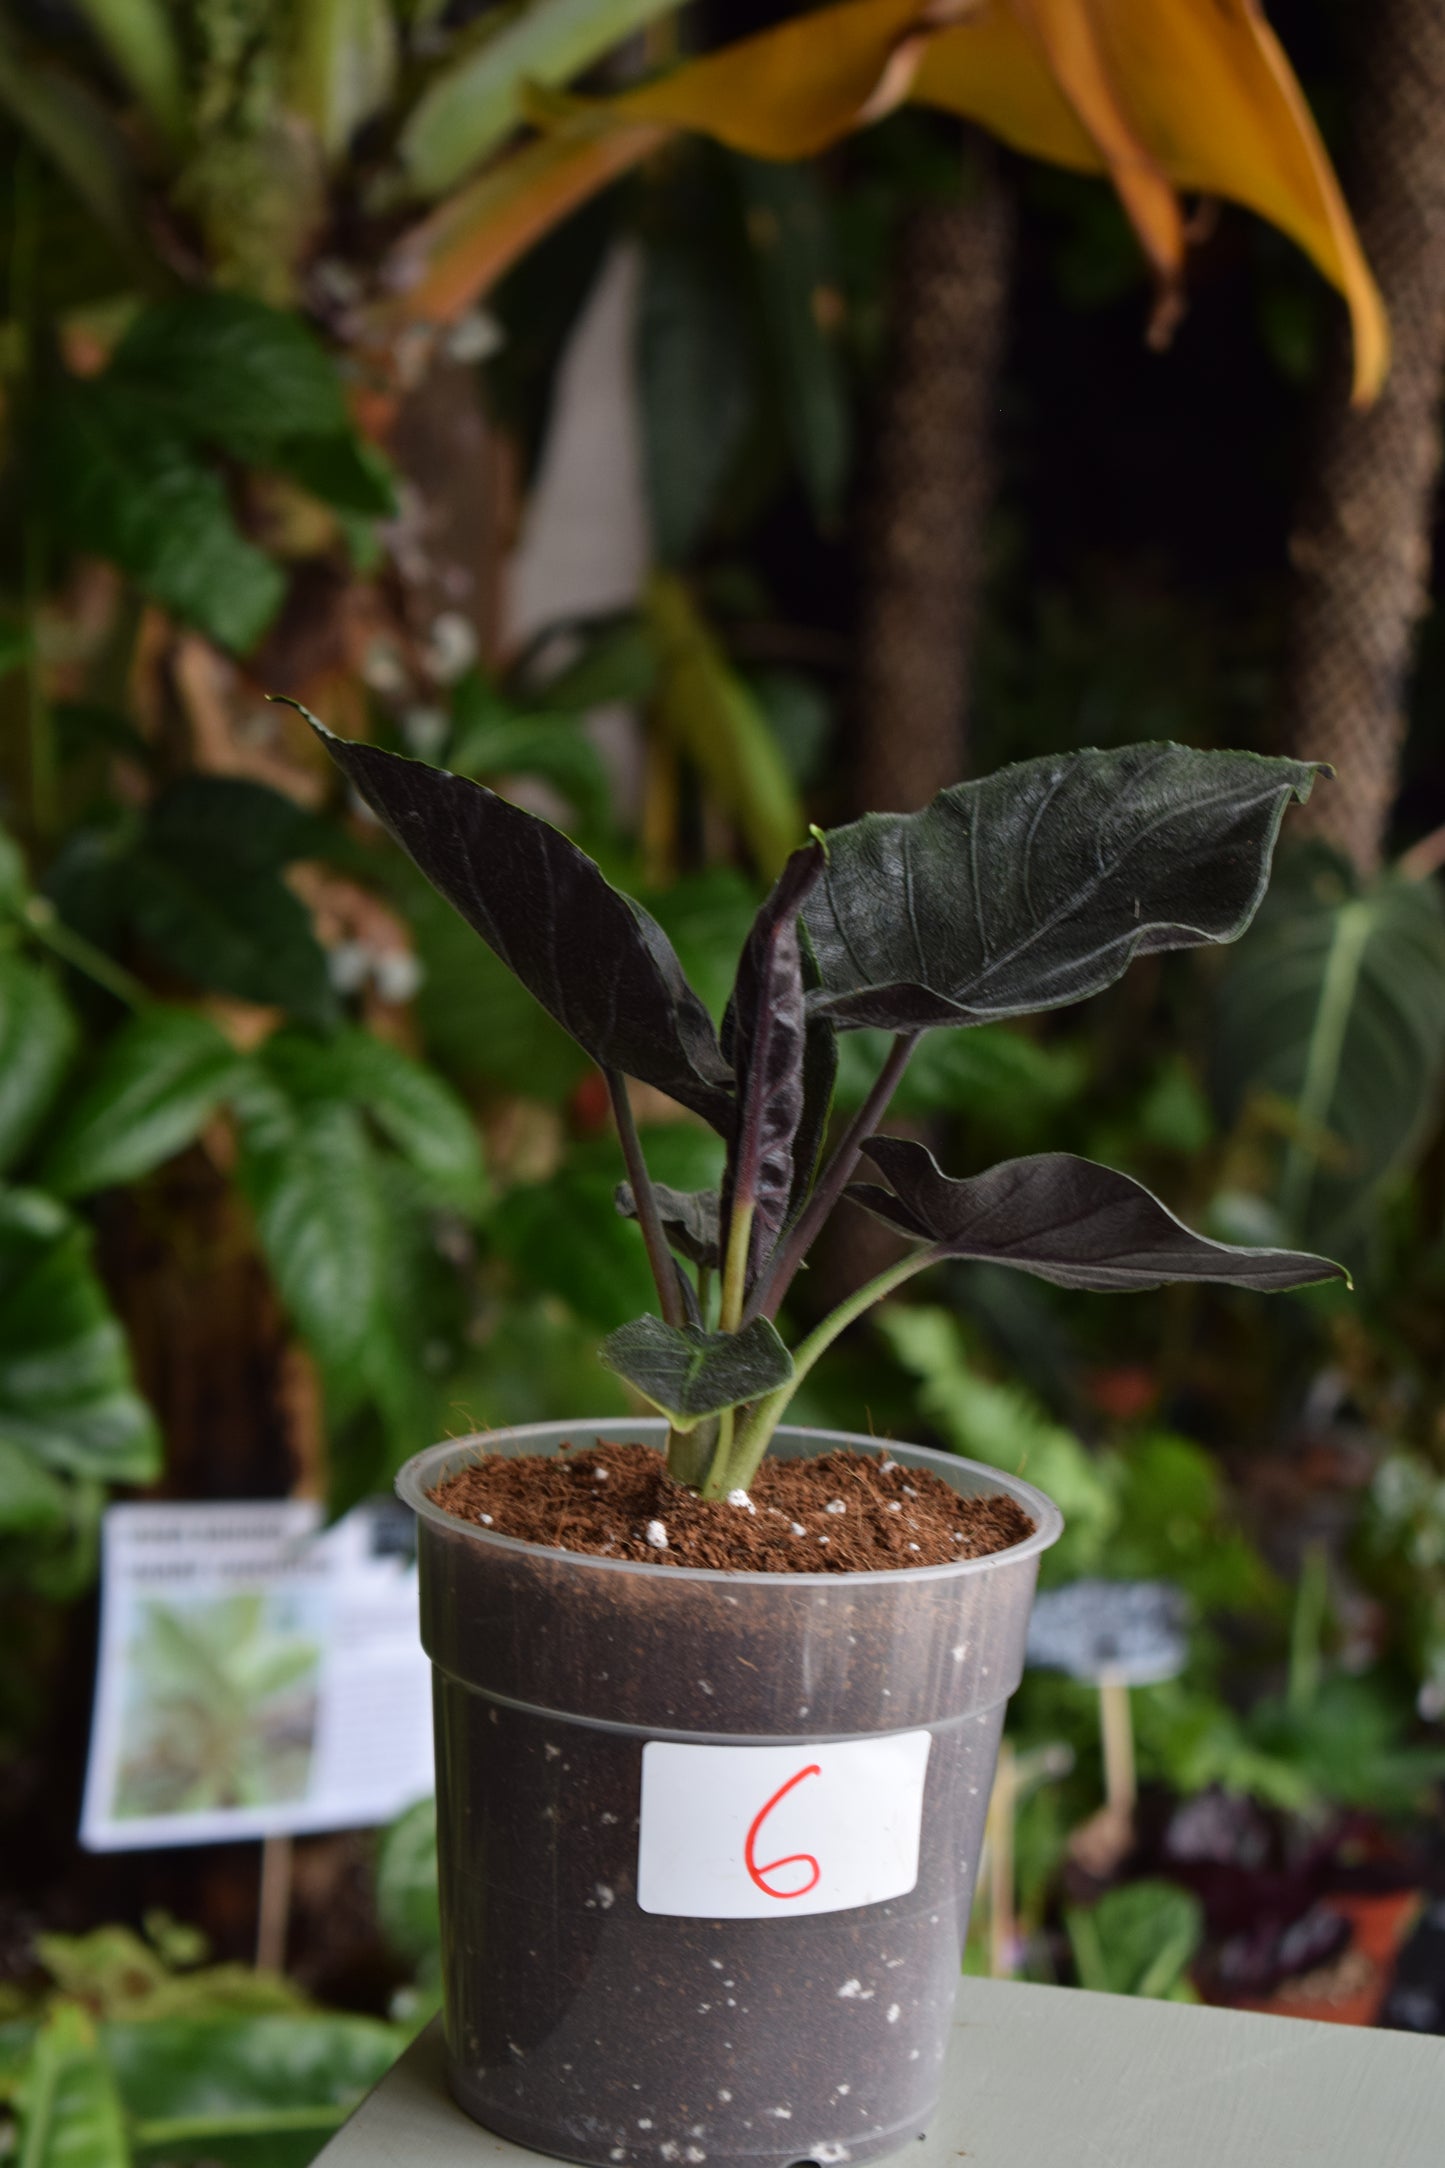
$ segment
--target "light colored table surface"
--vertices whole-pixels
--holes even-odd
[[[928,2139],[907,2149],[911,2168],[1101,2168],[1445,2168],[1445,2040],[971,1978],[962,1985],[942,2104]],[[318,2157],[327,2168],[532,2168],[540,2157],[479,2129],[452,2104],[443,2085],[439,2025],[424,2033]]]

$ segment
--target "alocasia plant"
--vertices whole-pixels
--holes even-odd
[[[1193,1233],[1132,1177],[1068,1154],[1038,1154],[954,1181],[919,1143],[875,1133],[920,1034],[1073,1003],[1115,982],[1136,955],[1230,941],[1246,929],[1263,894],[1284,810],[1309,794],[1316,770],[1303,762],[1164,744],[1046,756],[946,790],[916,815],[867,815],[796,850],[754,919],[719,1035],[659,925],[559,831],[475,783],[364,743],[346,742],[313,724],[356,790],[429,879],[605,1072],[627,1169],[617,1206],[640,1223],[660,1309],[620,1328],[604,1343],[603,1359],[668,1418],[671,1472],[710,1498],[747,1486],[799,1381],[852,1319],[912,1275],[944,1257],[988,1259],[1069,1287],[1116,1290],[1207,1280],[1272,1291],[1345,1276],[1340,1265],[1302,1252],[1229,1246]],[[845,1196],[889,1223],[915,1246],[788,1350],[774,1322],[794,1275],[834,1206]],[[656,1086],[711,1124],[728,1148],[721,1192],[679,1193],[651,1183],[626,1093],[626,1077]],[[839,1031],[883,1027],[894,1043],[862,1107],[826,1151]],[[863,1159],[884,1184],[852,1180]]]

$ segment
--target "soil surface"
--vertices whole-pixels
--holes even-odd
[[[846,1449],[797,1460],[766,1457],[749,1492],[727,1501],[704,1501],[671,1479],[660,1450],[646,1445],[605,1443],[546,1456],[484,1456],[452,1475],[430,1495],[448,1513],[535,1545],[650,1564],[756,1572],[850,1572],[936,1565],[995,1553],[1027,1539],[1035,1525],[1018,1503],[1006,1495],[963,1497],[939,1477],[877,1456]]]

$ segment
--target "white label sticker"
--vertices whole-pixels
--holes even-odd
[[[924,1730],[863,1740],[755,1747],[650,1742],[644,1747],[638,1871],[638,1904],[648,1913],[701,1918],[785,1917],[865,1906],[908,1894],[917,1881],[924,1784],[932,1737]]]

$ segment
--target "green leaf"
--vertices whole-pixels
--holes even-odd
[[[525,10],[479,26],[481,38],[435,74],[405,123],[398,148],[416,194],[433,197],[451,186],[526,119],[526,95],[531,84],[559,86],[669,7],[669,0],[537,0]]]
[[[715,1189],[682,1192],[657,1182],[652,1186],[661,1222],[670,1246],[681,1256],[702,1268],[715,1269],[719,1264],[719,1192]],[[636,1204],[630,1182],[620,1182],[615,1192],[616,1209],[625,1218],[636,1219]]]
[[[280,606],[286,582],[274,563],[242,535],[233,518],[221,477],[154,403],[107,374],[98,380],[60,383],[42,403],[37,423],[37,474],[56,533],[65,544],[109,558],[135,580],[144,593],[240,654],[253,648]]]
[[[721,806],[735,819],[761,871],[772,879],[807,833],[801,803],[780,748],[754,695],[728,664],[681,580],[659,573],[649,585],[646,608],[658,651],[659,677],[654,707],[660,723],[707,781]]]
[[[874,1025],[907,1032],[1043,1010],[1081,999],[1113,983],[1137,955],[1232,940],[1245,930],[1264,892],[1273,845],[1287,804],[1308,795],[1316,771],[1308,764],[1163,744],[1050,756],[1005,768],[978,782],[951,786],[919,814],[870,816],[828,835],[828,868],[805,913],[824,984],[819,1006],[845,1030]]]
[[[275,1034],[267,1043],[261,1058],[296,1103],[345,1102],[367,1113],[407,1161],[435,1187],[438,1199],[458,1211],[476,1211],[485,1199],[486,1185],[477,1126],[467,1106],[444,1080],[393,1045],[362,1029],[345,1029],[322,1041],[293,1031]]]
[[[601,1350],[602,1360],[666,1415],[674,1429],[687,1432],[708,1416],[758,1399],[786,1384],[793,1374],[792,1358],[770,1321],[759,1317],[739,1333],[710,1333],[691,1326],[675,1328],[650,1315],[636,1319],[608,1336]]]
[[[616,1152],[610,1147],[604,1152],[581,1152],[547,1181],[516,1185],[500,1199],[489,1225],[497,1252],[537,1288],[562,1299],[581,1318],[603,1331],[621,1325],[656,1299],[641,1239],[611,1208],[615,1193]]]
[[[50,973],[12,954],[0,955],[0,1171],[8,1170],[26,1149],[53,1101],[72,1059],[78,1034],[74,1016]]]
[[[395,517],[398,499],[392,470],[381,452],[349,432],[284,438],[271,449],[262,464],[273,466],[291,477],[314,497],[345,512],[372,519]]]
[[[377,1915],[384,1934],[396,1949],[414,1961],[437,1953],[440,1940],[436,1799],[427,1797],[406,1810],[381,1836],[377,1868],[376,1897]]]
[[[1065,1907],[1065,1921],[1081,1987],[1097,1992],[1177,1999],[1204,1938],[1204,1911],[1197,1897],[1176,1884],[1147,1878],[1107,1892],[1093,1907]]]
[[[72,1197],[138,1180],[191,1144],[249,1066],[215,1025],[192,1009],[158,1007],[137,1015],[108,1041],[77,1099],[69,1106],[49,1144],[41,1175],[46,1186],[60,1196]]]
[[[1133,1178],[1073,1155],[1056,1153],[1004,1162],[967,1181],[947,1178],[924,1146],[903,1138],[873,1137],[862,1148],[891,1186],[892,1194],[868,1183],[848,1189],[848,1197],[913,1240],[932,1245],[938,1257],[969,1258],[1020,1269],[1064,1287],[1119,1292],[1183,1281],[1213,1281],[1273,1292],[1348,1276],[1340,1265],[1301,1252],[1225,1245],[1194,1234]]]
[[[109,2023],[101,2030],[104,2049],[132,2125],[138,2168],[194,2162],[219,2163],[221,2168],[304,2168],[325,2138],[391,2066],[405,2042],[399,2029],[362,2016],[292,2013],[235,2018],[165,2018]]]
[[[344,1404],[365,1398],[384,1331],[385,1256],[390,1231],[374,1157],[360,1112],[350,1105],[325,1100],[299,1106],[271,1088],[242,1100],[243,1146],[238,1173],[254,1212],[260,1241],[283,1302]]]
[[[1281,1177],[1281,1202],[1288,1227],[1317,1241],[1350,1239],[1390,1179],[1413,1164],[1434,1121],[1445,1064],[1445,908],[1437,885],[1388,874],[1363,890],[1343,863],[1314,848],[1289,860],[1253,931],[1233,959],[1220,989],[1212,1062],[1214,1089],[1227,1115],[1236,1118],[1251,1100],[1282,1103],[1294,1111]]]
[[[747,328],[729,282],[695,238],[655,241],[645,256],[638,322],[638,366],[641,395],[644,465],[656,557],[665,564],[684,563],[703,536],[720,493],[748,433],[757,393]]]
[[[301,1020],[325,1025],[338,1010],[324,952],[314,934],[308,910],[273,868],[249,863],[245,847],[238,853],[218,838],[209,845],[201,828],[189,837],[167,834],[163,844],[152,827],[125,863],[120,901],[135,931],[166,964],[196,984],[260,1004],[280,1006]]]
[[[319,340],[295,311],[275,309],[243,295],[201,290],[149,306],[139,313],[116,350],[105,382],[124,389],[142,411],[150,411],[185,438],[215,445],[246,461],[260,463],[286,441],[346,434],[350,425],[337,369]]]
[[[0,1191],[0,1436],[49,1465],[114,1484],[152,1481],[160,1467],[160,1445],[151,1413],[134,1390],[125,1340],[89,1258],[89,1235],[60,1204],[38,1191]]]
[[[742,193],[748,236],[771,363],[771,371],[792,450],[818,520],[827,525],[839,516],[851,458],[851,408],[833,324],[842,311],[827,195],[817,168],[807,163],[787,164],[732,156]]]
[[[598,750],[571,715],[528,712],[511,707],[475,670],[460,679],[453,694],[453,735],[447,758],[456,772],[478,779],[532,774],[554,785],[585,822],[604,827],[610,819],[610,785]]]
[[[131,2159],[119,2095],[111,2069],[98,2044],[95,2027],[87,2014],[75,2005],[63,2003],[53,2009],[36,2040],[20,2091],[20,2143],[17,2168],[130,2168]]]
[[[58,1534],[69,1526],[72,1514],[69,1487],[30,1453],[0,1434],[0,1538],[42,1538]]]
[[[165,137],[175,140],[183,134],[187,120],[187,102],[182,52],[177,26],[163,0],[78,0],[80,8],[117,69],[147,115]]]
[[[712,1026],[660,926],[637,904],[608,884],[593,861],[554,828],[477,784],[372,746],[338,739],[312,720],[319,736],[379,819],[437,889],[598,1064],[654,1085],[725,1131],[733,1118],[729,1079]]]
[[[393,91],[398,61],[397,25],[390,0],[310,0],[296,15],[288,83],[288,106],[308,121],[329,155],[335,159],[344,151],[358,128],[388,103]]]

